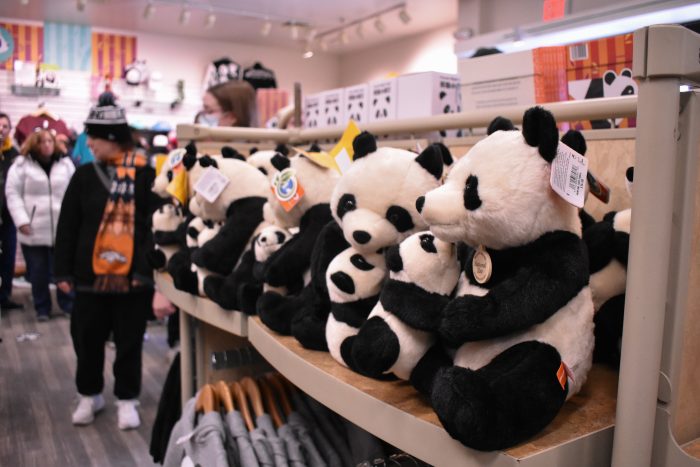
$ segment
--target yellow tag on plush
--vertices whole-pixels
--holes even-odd
[[[298,148],[294,147],[293,149],[298,153],[303,155],[318,165],[322,167],[331,169],[338,170],[336,165],[334,161],[328,153],[323,151],[321,152],[308,152]]]
[[[156,176],[160,175],[162,168],[164,164],[168,159],[168,155],[166,154],[159,154],[155,155],[155,170]]]
[[[179,201],[184,207],[189,199],[188,172],[181,166],[173,169],[173,178],[165,190]]]
[[[334,148],[329,152],[307,152],[297,148],[293,148],[299,153],[305,156],[317,164],[323,167],[333,169],[342,174],[349,168],[352,163],[354,154],[352,143],[355,137],[360,134],[360,130],[357,126],[354,121],[350,120],[341,138]]]

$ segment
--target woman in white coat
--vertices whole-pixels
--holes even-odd
[[[75,169],[71,160],[59,151],[54,134],[47,129],[39,129],[28,137],[21,149],[21,155],[15,161],[9,171],[6,184],[6,198],[9,211],[18,230],[18,236],[27,268],[27,277],[32,286],[32,294],[38,321],[45,321],[49,319],[51,308],[51,298],[49,288],[52,276],[54,247],[57,223],[64,194]],[[64,312],[70,313],[72,309],[72,296],[57,290],[58,305]]]

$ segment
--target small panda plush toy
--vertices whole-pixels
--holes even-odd
[[[345,366],[349,366],[348,362],[347,353],[350,348],[346,342],[350,336],[354,336],[365,321],[379,299],[379,295],[386,276],[386,267],[384,258],[381,253],[360,254],[356,249],[350,247],[339,254],[331,261],[326,272],[326,280],[330,301],[330,314],[326,323],[325,334],[331,356],[337,361]]]
[[[235,310],[237,309],[247,314],[254,314],[256,300],[262,292],[262,273],[264,262],[285,243],[291,238],[291,234],[286,230],[273,225],[264,228],[253,238],[251,247],[242,255],[241,260],[232,273],[227,276],[210,276],[204,280],[204,291],[207,296],[224,309]]]
[[[202,220],[203,228],[198,233],[196,241],[197,247],[192,253],[203,247],[210,241],[217,236],[223,226],[223,222],[217,222],[210,220]],[[206,296],[204,289],[204,284],[206,279],[217,275],[193,262],[191,266],[191,270],[197,276],[198,292],[199,296]]]
[[[441,314],[457,284],[461,269],[457,258],[455,245],[438,239],[429,232],[419,232],[409,237],[400,244],[389,248],[386,253],[389,279],[382,289],[379,303],[374,308],[351,343],[351,367],[364,375],[377,378],[390,373],[404,380],[410,380],[413,369],[434,344]]]
[[[181,208],[172,204],[164,204],[155,211],[152,216],[152,229],[155,248],[148,253],[149,264],[156,270],[163,271],[171,257],[181,248],[181,241],[178,230],[184,220],[184,216]]]
[[[552,114],[539,107],[533,107],[524,113],[522,131],[496,131],[479,142],[455,164],[444,185],[417,199],[417,206],[434,235],[444,241],[465,243],[470,249],[466,255],[456,295],[443,309],[438,331],[442,344],[456,349],[452,364],[426,354],[413,371],[412,382],[419,390],[426,392],[437,415],[450,435],[469,447],[481,450],[505,449],[530,438],[551,422],[567,399],[578,392],[585,381],[592,362],[593,342],[593,305],[589,284],[588,259],[577,208],[559,197],[550,186],[550,176],[559,143],[557,126]]]
[[[595,313],[595,347],[593,356],[594,362],[600,362],[615,368],[619,368],[621,353],[621,344],[624,316],[625,296],[631,217],[631,208],[617,212],[609,212],[602,220],[584,231],[583,238],[588,248],[591,277],[590,282]],[[626,182],[630,195],[633,181],[633,166],[626,170]]]
[[[176,289],[195,295],[199,295],[199,289],[197,273],[193,271],[193,266],[191,258],[192,252],[198,248],[200,234],[206,227],[203,219],[199,217],[192,217],[191,214],[185,228],[185,247],[173,254],[167,264],[167,271],[172,278]]]

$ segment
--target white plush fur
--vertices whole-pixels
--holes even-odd
[[[462,345],[457,351],[454,361],[455,365],[472,369],[478,369],[489,363],[496,356],[505,350],[520,342],[535,340],[541,342],[549,344],[556,348],[560,354],[563,362],[570,368],[574,376],[573,380],[569,378],[569,386],[568,397],[576,394],[584,383],[592,363],[592,353],[594,344],[593,323],[593,308],[590,287],[585,287],[562,308],[544,322],[529,329],[500,338],[470,342]]]
[[[371,297],[379,294],[387,272],[384,256],[378,253],[362,254],[365,260],[375,268],[367,271],[356,268],[351,261],[352,256],[360,253],[351,247],[338,254],[331,262],[326,270],[326,282],[331,302],[336,303],[348,303]],[[340,363],[347,366],[340,353],[340,346],[346,338],[357,334],[360,329],[336,320],[331,313],[327,319],[326,332],[326,338],[330,352],[333,358]],[[353,294],[349,294],[337,288],[331,279],[331,275],[339,271],[345,272],[352,278],[356,289]]]
[[[462,242],[474,247],[481,245],[496,249],[527,244],[549,231],[558,230],[569,231],[581,236],[581,227],[576,208],[559,197],[549,186],[550,166],[539,154],[537,148],[528,145],[519,131],[497,131],[478,143],[464,156],[455,163],[443,186],[426,194],[422,215],[434,234],[445,241]],[[482,203],[481,208],[470,211],[465,207],[463,194],[467,177],[478,174],[478,193]]]
[[[450,295],[457,284],[460,273],[460,267],[456,257],[456,249],[454,245],[435,238],[434,243],[437,250],[437,254],[425,251],[420,245],[420,236],[428,232],[420,232],[409,237],[400,244],[399,250],[403,265],[403,270],[398,272],[390,272],[390,279],[412,283],[425,290],[443,295]],[[401,379],[408,380],[413,369],[419,361],[432,346],[435,342],[434,334],[410,327],[389,310],[385,310],[379,302],[372,311],[368,319],[375,316],[382,318],[389,326],[399,340],[400,351],[397,360],[387,373],[392,373]],[[438,307],[435,312],[442,312]]]
[[[397,244],[413,233],[427,228],[426,224],[417,211],[415,205],[416,199],[439,185],[439,181],[415,161],[416,154],[405,150],[387,147],[381,147],[375,152],[355,161],[347,172],[340,178],[331,198],[331,208],[333,216],[342,227],[346,240],[359,251],[366,252]],[[387,209],[393,205],[399,206],[409,211],[415,227],[407,232],[400,233],[386,218]],[[338,201],[345,194],[355,195],[357,209],[346,214],[341,220],[337,214]],[[366,231],[372,236],[371,241],[365,244],[358,244],[352,235],[357,230]]]
[[[285,211],[271,190],[267,188],[266,194],[269,206],[265,210],[265,219],[274,223],[282,228],[291,228],[299,225],[302,215],[308,211],[312,206],[329,202],[334,188],[339,178],[338,174],[335,170],[324,168],[303,156],[298,155],[290,158],[290,166],[295,172],[298,180],[304,191],[304,195],[296,206],[289,212]]]
[[[269,225],[259,231],[261,232],[256,236],[254,244],[254,254],[256,262],[264,262],[285,243],[291,238],[291,234],[285,229],[273,225]],[[284,235],[281,243],[278,234]]]
[[[199,233],[205,228],[204,221],[201,217],[194,217],[189,223],[187,229],[188,233],[186,236],[186,245],[190,248],[195,248],[199,246],[198,241]],[[198,233],[198,237],[194,238],[189,235],[189,230],[192,228],[196,229]]]

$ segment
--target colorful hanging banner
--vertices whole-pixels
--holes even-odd
[[[93,76],[104,77],[108,75],[117,78],[121,77],[125,66],[131,63],[136,59],[137,45],[137,38],[134,36],[128,36],[102,33],[92,32],[92,72]]]
[[[44,27],[44,62],[49,64],[56,65],[62,69],[89,71],[91,58],[91,30],[90,26],[60,23],[45,22]]]
[[[0,28],[6,30],[12,38],[14,45],[14,49],[10,58],[0,62],[0,67],[9,70],[13,70],[13,65],[15,60],[38,63],[42,61],[43,53],[43,27],[41,26],[0,22]],[[7,37],[8,34],[3,33],[3,37]]]

